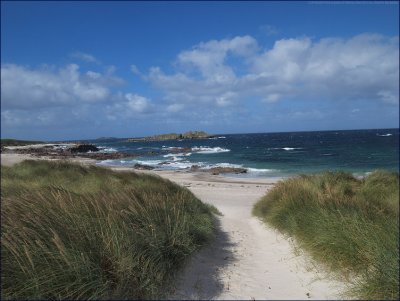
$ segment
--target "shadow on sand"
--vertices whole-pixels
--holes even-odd
[[[224,284],[221,277],[225,267],[234,263],[235,259],[233,251],[235,244],[229,241],[228,234],[221,229],[219,217],[216,222],[216,233],[215,238],[210,245],[202,249],[191,258],[184,269],[178,274],[175,291],[169,298],[174,300],[185,299],[197,300],[202,299],[214,299],[224,290]]]

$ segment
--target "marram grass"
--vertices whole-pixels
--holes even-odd
[[[305,175],[280,182],[257,203],[253,210],[254,214],[281,231],[295,238],[299,246],[306,250],[318,261],[342,275],[346,275],[351,284],[350,296],[362,299],[399,299],[399,174],[382,171],[376,171],[364,179],[355,179],[351,174],[340,172],[330,172],[314,175]]]
[[[188,190],[158,177],[124,172],[120,173],[97,167],[84,167],[68,163],[37,161],[26,161],[11,168],[1,167],[1,213],[2,233],[1,264],[2,270],[1,299],[153,299],[165,297],[177,271],[182,267],[189,255],[206,243],[213,236],[214,222],[210,207],[202,203]]]

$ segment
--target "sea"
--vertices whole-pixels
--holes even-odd
[[[307,174],[325,171],[344,171],[352,173],[356,176],[363,176],[375,170],[381,169],[393,171],[399,171],[399,129],[372,129],[368,130],[348,130],[326,131],[269,133],[229,134],[217,135],[213,138],[203,139],[138,142],[129,142],[125,139],[99,139],[90,141],[106,152],[123,152],[132,153],[132,158],[100,161],[99,165],[131,167],[138,163],[151,166],[158,170],[173,170],[186,171],[196,164],[201,168],[224,167],[242,167],[247,169],[247,173],[227,176],[246,177],[286,177],[298,174]]]

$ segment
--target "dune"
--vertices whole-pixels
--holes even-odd
[[[297,300],[310,299],[336,299],[346,298],[343,294],[346,288],[346,283],[339,280],[326,272],[323,268],[312,263],[306,255],[297,249],[294,242],[272,228],[267,226],[251,214],[252,207],[280,178],[265,179],[233,178],[202,173],[161,171],[137,171],[147,173],[155,173],[188,188],[199,198],[204,202],[214,205],[222,214],[218,219],[218,228],[215,239],[211,245],[203,249],[193,256],[179,276],[176,287],[169,298],[174,299],[275,299],[293,299]],[[31,159],[30,155],[6,154],[1,154],[1,164],[9,166],[27,159]],[[94,160],[83,160],[79,162],[86,164],[93,164]],[[131,168],[114,167],[113,170],[132,170]]]

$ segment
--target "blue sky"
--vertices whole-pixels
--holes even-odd
[[[56,140],[67,139],[86,139],[104,136],[126,137],[192,130],[205,130],[212,133],[235,133],[399,127],[399,8],[397,2],[340,4],[315,2],[127,2],[105,1],[81,2],[21,2],[1,1],[1,136],[10,138]]]

